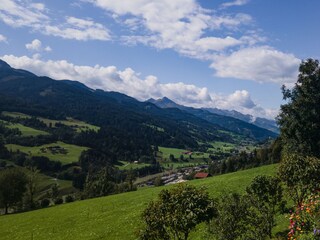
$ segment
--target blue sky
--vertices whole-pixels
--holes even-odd
[[[99,88],[109,91],[119,91],[143,101],[149,98],[160,98],[166,96],[181,104],[197,107],[213,107],[236,110],[253,115],[271,118],[277,115],[282,99],[280,88],[283,83],[291,87],[296,80],[300,61],[310,57],[320,59],[319,29],[320,17],[318,13],[320,1],[316,0],[146,0],[97,0],[65,1],[1,0],[0,11],[0,58],[6,61],[13,67],[27,69],[39,75],[46,75],[56,79],[68,79],[77,80],[95,89]]]

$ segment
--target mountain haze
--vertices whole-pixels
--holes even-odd
[[[266,118],[254,117],[251,115],[247,114],[243,114],[237,111],[233,110],[229,110],[214,108],[200,108],[203,110],[217,115],[230,117],[249,123],[259,127],[262,128],[266,129],[278,134],[279,130],[275,120],[267,119]],[[153,103],[159,107],[164,108],[176,108],[184,110],[188,110],[197,109],[195,108],[188,107],[181,105],[178,104],[166,97],[160,99],[154,100],[156,99],[150,99],[147,101]]]

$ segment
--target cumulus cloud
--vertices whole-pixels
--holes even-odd
[[[130,34],[121,37],[122,41],[129,45],[142,44],[154,47],[158,49],[172,49],[183,55],[193,58],[210,61],[211,66],[215,71],[216,76],[224,78],[233,78],[251,80],[261,82],[272,82],[280,84],[291,82],[295,79],[298,67],[299,61],[294,55],[281,52],[268,46],[261,46],[267,39],[259,34],[259,31],[249,28],[253,23],[253,19],[250,15],[242,13],[232,14],[227,14],[203,8],[194,0],[164,0],[160,1],[156,0],[139,0],[135,1],[127,0],[120,1],[104,0],[89,0],[89,2],[111,14],[119,22],[121,22],[130,29]],[[247,4],[250,0],[237,0],[221,4],[222,8]],[[240,27],[246,26],[245,34],[241,34]],[[231,34],[235,32],[239,34]]]
[[[286,84],[295,82],[298,72],[298,67],[301,61],[291,54],[287,54],[267,46],[263,46],[259,47],[250,47],[241,49],[229,55],[223,55],[215,57],[214,62],[210,65],[216,72],[216,76],[221,77],[225,77],[249,80],[257,81],[262,83],[267,82],[271,82],[281,84]]]
[[[175,50],[181,54],[200,59],[206,59],[209,51],[219,51],[229,47],[242,44],[241,41],[229,36],[223,37],[214,36],[209,37],[205,36],[206,31],[214,30],[218,30],[222,28],[232,29],[244,24],[248,24],[252,20],[250,16],[246,14],[240,14],[224,16],[215,14],[212,10],[202,8],[195,0],[164,0],[160,1],[156,0],[140,0],[136,1],[126,0],[121,1],[103,0],[91,0],[90,2],[112,14],[117,21],[121,21],[133,31],[137,30],[137,33],[121,37],[125,43],[134,44],[140,43],[160,49],[170,48]]]
[[[29,51],[40,52],[44,51],[48,52],[52,51],[51,47],[49,46],[44,47],[42,46],[42,42],[40,40],[36,39],[35,39],[30,43],[28,43],[25,45],[26,49],[31,50]]]
[[[105,41],[111,39],[109,30],[101,24],[91,20],[69,17],[59,23],[55,23],[54,19],[58,17],[52,18],[48,15],[48,11],[43,3],[36,3],[25,0],[16,1],[12,0],[2,0],[0,7],[0,20],[13,27],[28,27],[35,31],[49,35],[60,37],[67,39],[84,40],[101,40]]]
[[[0,42],[7,42],[7,39],[4,35],[0,34]]]
[[[36,39],[35,39],[30,43],[28,43],[25,45],[28,50],[40,51],[42,44],[40,40]]]
[[[249,92],[245,90],[239,90],[229,95],[222,95],[211,92],[206,88],[180,82],[176,83],[161,83],[156,76],[151,75],[143,77],[132,69],[128,68],[121,70],[114,66],[79,66],[64,60],[56,61],[44,61],[38,58],[32,58],[25,56],[19,57],[12,55],[7,55],[0,57],[5,61],[9,63],[12,67],[26,69],[39,75],[43,75],[51,77],[55,79],[64,79],[77,80],[94,89],[102,89],[108,91],[115,91],[123,93],[143,101],[149,98],[161,98],[165,96],[182,105],[197,107],[215,107],[223,109],[234,109],[251,115],[271,118],[275,116],[275,111],[271,110],[265,110],[251,99]]]

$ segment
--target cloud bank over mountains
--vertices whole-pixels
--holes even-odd
[[[157,77],[151,75],[143,77],[132,69],[128,68],[121,70],[114,66],[109,66],[105,67],[97,65],[92,67],[75,65],[64,60],[58,61],[45,61],[38,59],[25,56],[19,57],[12,55],[5,55],[0,57],[15,68],[27,69],[36,74],[42,76],[46,75],[58,80],[70,79],[79,81],[94,89],[102,89],[108,91],[114,91],[121,92],[142,101],[151,98],[161,98],[165,96],[182,105],[197,107],[205,107],[227,109],[233,109],[256,116],[272,118],[277,114],[277,110],[265,110],[251,99],[249,92],[245,90],[238,90],[229,95],[222,95],[211,92],[206,88],[201,88],[191,84],[186,84],[182,82],[174,83],[162,83],[158,81]]]
[[[38,3],[28,0],[2,0],[0,7],[0,20],[5,24],[14,28],[25,28],[37,33],[62,39],[78,41],[95,41],[116,42],[123,45],[135,46],[140,45],[150,47],[157,50],[170,49],[182,56],[194,59],[208,63],[208,67],[212,69],[214,77],[254,81],[261,83],[285,84],[289,85],[295,82],[300,61],[297,57],[290,53],[283,52],[267,44],[268,40],[257,26],[253,17],[248,14],[239,12],[234,13],[229,10],[249,3],[249,0],[241,0],[227,1],[214,9],[203,8],[197,0],[124,0],[120,1],[108,0],[84,0],[73,4],[79,8],[88,6],[99,10],[103,15],[98,18],[89,17],[65,16],[50,9],[43,3]],[[198,107],[215,107],[229,109],[233,109],[256,116],[271,117],[276,116],[276,110],[265,110],[252,100],[248,91],[240,89],[229,95],[218,94],[205,88],[199,87],[195,84],[173,83],[161,83],[156,76],[142,76],[129,67],[121,71],[114,66],[79,66],[64,60],[41,59],[40,52],[49,52],[53,49],[49,46],[44,47],[39,39],[35,39],[24,46],[33,53],[33,57],[23,56],[5,55],[1,57],[14,67],[27,69],[41,75],[46,75],[58,79],[71,79],[80,81],[91,87],[121,92],[142,100],[166,96],[181,104]],[[0,35],[0,43],[9,42],[4,35]]]

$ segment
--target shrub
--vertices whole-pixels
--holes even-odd
[[[61,198],[57,198],[58,199],[55,199],[54,203],[56,204],[54,205],[58,205],[63,203],[63,199]]]
[[[294,212],[291,212],[290,218],[290,223],[289,228],[290,230],[288,234],[289,239],[293,239],[297,238],[302,239],[302,238],[307,239],[308,234],[314,237],[308,239],[320,239],[320,193],[317,194],[312,194],[303,201],[300,206],[297,206]]]
[[[49,206],[50,204],[50,200],[46,198],[44,199],[42,199],[40,204],[42,208],[45,208]]]
[[[188,239],[189,234],[199,223],[208,221],[215,215],[215,210],[213,202],[209,197],[207,192],[192,186],[181,184],[169,190],[162,190],[159,195],[157,201],[152,201],[144,212],[142,216],[145,223],[146,224],[145,229],[140,232],[140,239],[144,240],[161,239]]]
[[[66,195],[65,202],[68,203],[75,201],[74,200],[73,196],[69,195],[67,197]]]

